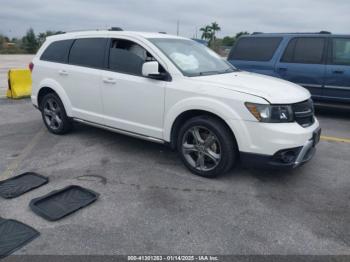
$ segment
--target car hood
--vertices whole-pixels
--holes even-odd
[[[273,104],[284,104],[301,102],[310,98],[310,94],[308,90],[300,86],[284,80],[264,75],[241,71],[231,73],[194,77],[191,79],[194,81],[217,86],[227,89],[239,92],[246,93],[264,98],[264,99]]]

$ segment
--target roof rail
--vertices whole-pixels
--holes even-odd
[[[72,30],[65,31],[65,33],[73,33],[77,32],[92,31],[96,31],[94,30],[98,31],[95,29],[88,30],[84,29],[82,30],[74,29]]]
[[[319,32],[291,32],[287,33],[289,32],[283,33],[271,33],[257,32],[253,32],[252,35],[265,34],[332,34],[331,32],[327,31],[321,31]]]
[[[108,30],[111,31],[122,31],[124,30],[120,27],[112,27]]]
[[[83,32],[88,31],[107,31],[105,30],[112,31],[123,31],[123,29],[119,27],[112,27],[109,29],[95,29],[97,28],[93,29],[77,29],[64,32],[65,33]]]

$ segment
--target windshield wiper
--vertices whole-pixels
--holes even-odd
[[[216,70],[210,71],[199,72],[198,75],[202,76],[206,75],[217,74],[221,74],[233,72],[236,70],[232,68],[227,68],[227,69],[220,71]]]
[[[226,69],[221,71],[217,70],[208,71],[204,71],[196,73],[196,75],[201,76],[211,75],[216,74],[221,74],[233,72],[238,71],[238,70],[232,68],[228,68]]]
[[[220,71],[221,74],[234,72],[237,70],[232,68],[228,68],[222,71]]]
[[[217,74],[221,72],[219,71],[206,71],[202,72],[199,72],[198,75],[202,76],[206,75]]]

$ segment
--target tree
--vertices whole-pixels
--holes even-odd
[[[0,36],[0,50],[2,48],[6,41],[5,38],[5,36],[1,35]]]
[[[48,31],[41,33],[39,33],[37,39],[39,47],[40,46],[45,42],[46,38],[50,36],[65,33],[61,31],[54,31],[48,30]]]
[[[215,45],[215,43],[214,43],[216,39],[216,33],[220,31],[221,29],[217,22],[214,22],[210,24],[212,25],[207,25],[204,27],[200,28],[200,31],[202,31],[202,35],[201,38],[209,41],[209,46]]]
[[[10,42],[10,40],[7,36],[0,34],[0,45],[2,45],[6,43]]]
[[[47,36],[46,33],[39,33],[37,39],[39,46],[41,46],[45,41]]]
[[[221,29],[217,22],[213,22],[210,27],[211,27],[211,30],[213,34],[212,35],[212,39],[215,39],[216,37],[216,33],[220,31],[221,31]]]
[[[202,34],[201,39],[207,40],[211,40],[212,36],[212,30],[210,26],[208,25],[199,29],[201,30],[199,31],[202,31]]]
[[[26,52],[32,54],[36,53],[37,49],[38,49],[39,45],[37,40],[33,29],[31,27],[27,32],[25,36],[22,38],[22,42],[23,48]]]
[[[231,46],[233,45],[235,41],[235,37],[225,36],[222,41],[222,44],[225,46]]]
[[[248,32],[244,31],[243,31],[236,34],[236,35],[232,37],[230,36],[225,36],[222,41],[222,45],[227,46],[233,46],[237,40],[239,38],[244,35],[250,34]]]
[[[240,37],[244,35],[248,35],[250,34],[246,31],[242,31],[242,32],[237,33],[235,37],[236,40]]]
[[[20,46],[18,41],[16,39],[12,38],[11,40],[7,37],[3,35],[0,34],[0,54],[13,54],[24,53],[24,51],[18,46]]]

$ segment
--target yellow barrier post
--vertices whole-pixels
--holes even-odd
[[[31,95],[32,88],[32,84],[31,73],[29,69],[10,69],[8,73],[8,87],[7,94],[6,94],[8,98],[17,99],[21,98],[28,97]]]

